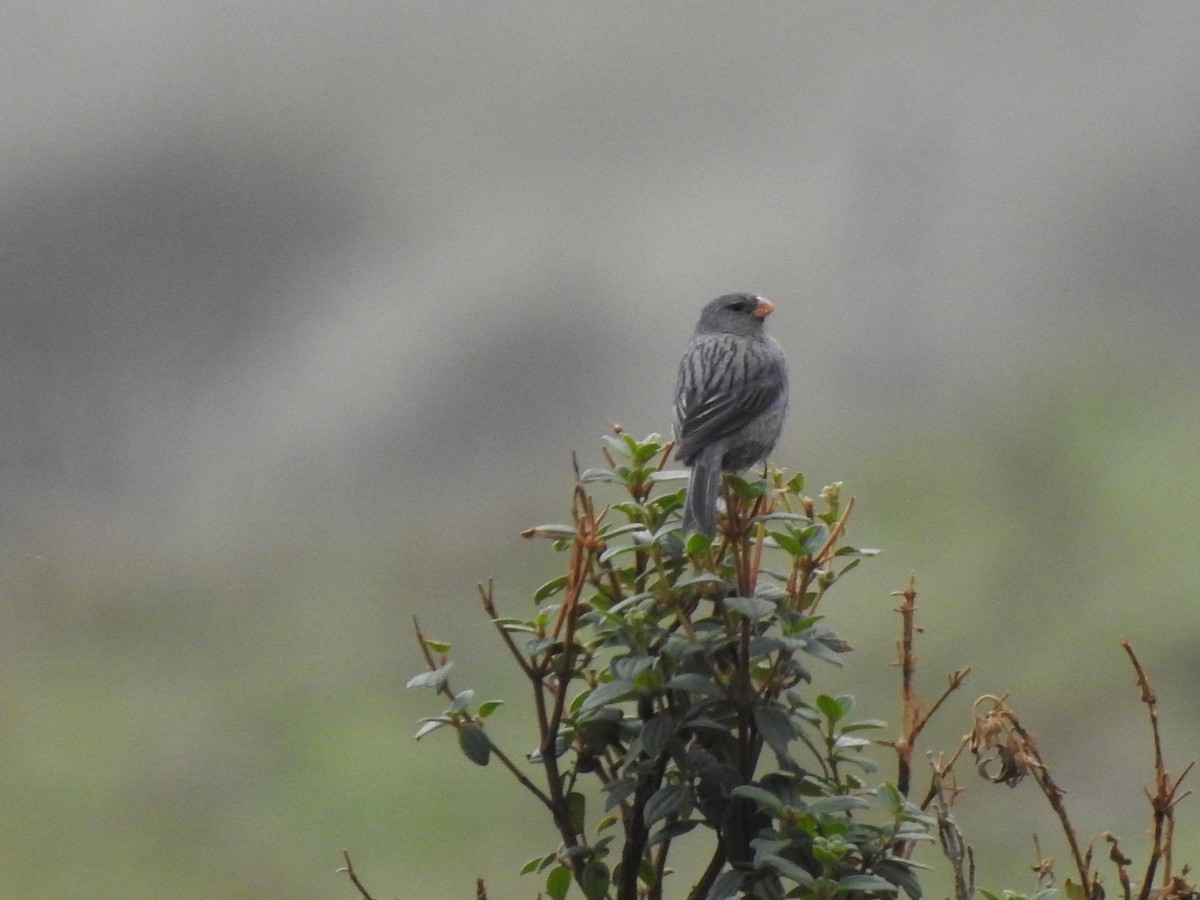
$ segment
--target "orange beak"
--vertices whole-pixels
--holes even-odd
[[[762,297],[758,297],[756,306],[752,313],[752,315],[758,318],[763,319],[772,313],[775,309],[775,305],[768,299]]]

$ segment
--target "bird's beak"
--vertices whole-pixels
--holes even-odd
[[[768,299],[758,296],[756,308],[751,312],[754,317],[763,319],[774,311],[775,305]]]

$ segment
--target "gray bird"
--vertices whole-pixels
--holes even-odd
[[[785,359],[781,348],[764,330],[764,319],[775,309],[770,300],[750,294],[742,293],[723,296],[709,303],[702,312],[694,334],[680,364],[674,406],[675,457],[691,468],[683,515],[683,531],[714,535],[721,470],[741,471],[764,459],[772,451],[781,431],[786,409],[788,385]]]

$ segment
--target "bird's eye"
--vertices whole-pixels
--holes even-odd
[[[729,304],[728,308],[740,312],[744,312],[749,311],[752,307],[751,301],[746,298],[739,298],[739,299]]]

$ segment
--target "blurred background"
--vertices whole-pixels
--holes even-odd
[[[521,863],[557,846],[547,824],[498,767],[471,767],[448,733],[413,742],[416,718],[441,711],[441,700],[402,686],[421,667],[410,620],[456,647],[455,686],[509,699],[493,732],[516,756],[531,748],[521,691],[477,604],[474,583],[494,575],[501,604],[518,615],[561,563],[546,544],[522,544],[520,528],[567,517],[573,450],[590,466],[613,420],[638,435],[666,431],[676,365],[702,303],[729,290],[757,291],[778,304],[768,326],[788,352],[794,386],[789,424],[774,461],[858,498],[851,539],[885,551],[843,582],[825,613],[855,648],[845,671],[817,668],[817,689],[857,690],[861,715],[898,721],[892,592],[917,573],[923,619],[921,687],[931,699],[958,666],[975,670],[930,734],[930,749],[952,749],[969,727],[972,698],[1007,691],[1062,786],[1083,839],[1110,830],[1145,864],[1150,735],[1119,638],[1132,639],[1159,691],[1169,768],[1200,755],[1196,516],[1200,511],[1200,5],[1126,3],[861,5],[669,3],[54,4],[12,0],[0,15],[0,367],[0,790],[0,894],[7,897],[354,898],[338,867],[343,846],[377,897],[467,897],[484,874],[495,900],[534,897],[541,881],[515,875]],[[958,818],[977,850],[980,886],[1032,890],[1035,829],[1065,878],[1067,853],[1033,787],[989,787],[965,766]],[[1182,805],[1176,862],[1200,857],[1200,806]]]

